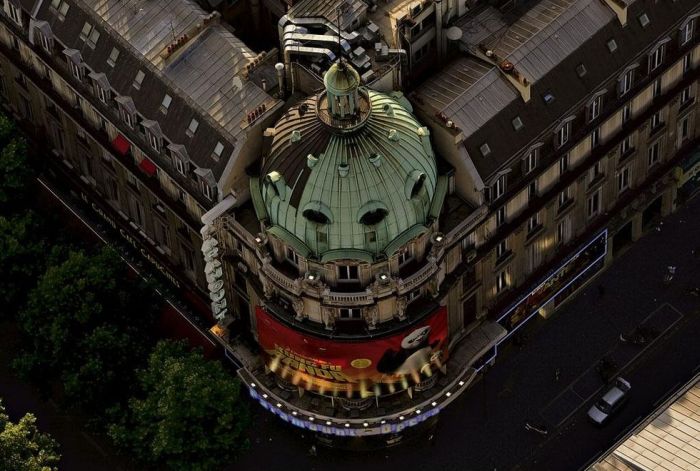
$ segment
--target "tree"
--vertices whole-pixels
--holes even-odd
[[[0,150],[0,209],[6,210],[13,210],[23,206],[28,195],[31,182],[34,173],[27,158],[27,148],[25,139],[20,136],[11,138]],[[5,131],[0,124],[0,142],[2,142],[3,134]]]
[[[23,303],[30,288],[35,284],[36,280],[45,268],[46,256],[50,250],[47,242],[43,237],[44,232],[40,218],[33,212],[27,212],[21,215],[5,217],[0,215],[0,319],[15,313]]]
[[[16,423],[11,422],[5,411],[2,401],[0,399],[0,471],[56,471],[60,456],[57,451],[58,445],[49,435],[39,432],[36,426],[36,418],[31,414],[27,414]]]
[[[149,359],[147,368],[139,372],[138,377],[142,392],[141,396],[130,400],[128,409],[119,422],[111,425],[108,433],[117,445],[142,461],[152,464],[165,464],[170,469],[178,471],[202,471],[219,469],[248,444],[242,436],[250,421],[248,409],[240,397],[240,382],[223,369],[219,363],[205,359],[199,351],[190,352],[183,343],[162,341],[155,348]]]
[[[26,308],[20,313],[19,322],[25,338],[24,350],[14,364],[22,377],[45,387],[52,381],[58,380],[63,386],[67,403],[82,407],[86,412],[97,414],[130,396],[135,379],[135,369],[142,367],[153,344],[153,330],[159,306],[150,287],[136,279],[111,249],[105,248],[94,256],[78,251],[71,251],[62,263],[49,267],[28,296]]]

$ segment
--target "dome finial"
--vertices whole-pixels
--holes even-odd
[[[336,118],[344,119],[354,117],[359,109],[359,98],[358,91],[360,84],[360,78],[359,74],[352,66],[339,58],[329,69],[324,76],[324,83],[331,113]]]

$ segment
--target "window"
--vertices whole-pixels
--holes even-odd
[[[502,175],[500,176],[499,176],[494,185],[494,199],[498,199],[500,197],[505,193],[506,187],[506,175]]]
[[[92,48],[94,49],[100,36],[100,32],[89,22],[85,22],[80,34],[80,39],[82,40]]]
[[[691,60],[691,56],[689,52],[688,54],[684,55],[682,61],[683,59],[683,72],[686,73],[690,71],[692,63]]]
[[[622,77],[619,82],[619,86],[620,96],[624,95],[631,90],[633,84],[634,74],[634,68],[625,73]]]
[[[512,121],[512,125],[515,131],[518,131],[524,127],[524,125],[521,118],[518,116],[516,116]]]
[[[551,92],[547,92],[543,95],[543,99],[545,103],[545,104],[549,105],[555,101],[555,97]]]
[[[491,152],[490,145],[489,147],[488,143],[484,143],[479,148],[481,153],[484,157],[488,156]]]
[[[602,107],[603,99],[603,95],[599,95],[590,103],[589,108],[589,121],[593,121],[599,117]]]
[[[569,217],[567,216],[558,223],[557,226],[556,240],[557,244],[566,244],[570,240],[571,232],[571,223]]]
[[[652,87],[652,92],[653,98],[655,98],[661,95],[662,88],[661,85],[662,85],[661,78],[658,78],[653,82]]]
[[[539,150],[539,148],[530,151],[524,160],[524,167],[525,173],[529,173],[534,170],[537,166]]]
[[[682,90],[680,97],[680,104],[682,105],[690,101],[691,96],[690,98],[691,89],[689,85]]]
[[[123,113],[123,117],[125,122],[129,127],[133,129],[134,127],[134,119],[130,112],[124,109]]]
[[[69,63],[72,75],[78,80],[82,80],[82,67],[71,60],[69,60]]]
[[[593,182],[598,178],[603,175],[602,167],[602,163],[601,161],[597,161],[589,171],[589,184]]]
[[[70,7],[66,0],[52,0],[50,8],[58,17],[61,21],[65,20],[66,15]]]
[[[681,29],[680,34],[680,42],[681,46],[685,45],[692,39],[694,30],[694,18],[685,24]]]
[[[651,132],[655,130],[662,124],[660,111],[656,111],[652,116],[650,122],[650,126]]]
[[[646,13],[642,13],[638,18],[640,25],[645,28],[646,27],[650,24],[650,20],[647,14]]]
[[[159,220],[155,218],[155,237],[159,244],[163,247],[168,249],[170,245],[170,235],[167,226]]]
[[[600,143],[600,128],[596,128],[592,131],[591,136],[591,148],[593,148],[597,147]]]
[[[661,154],[660,149],[661,151],[661,145],[660,141],[656,141],[655,143],[651,145],[648,149],[648,166],[651,167],[656,164],[660,161]]]
[[[118,50],[115,46],[111,51],[109,58],[107,60],[107,64],[112,67],[114,67],[118,58],[120,53],[119,48]]]
[[[204,195],[207,199],[211,201],[213,198],[213,192],[211,187],[207,182],[203,181],[202,181],[201,185],[202,187],[202,191]]]
[[[359,281],[359,271],[357,265],[338,265],[338,279],[342,281]]]
[[[597,215],[600,213],[601,203],[601,195],[602,193],[599,187],[592,195],[590,195],[587,201],[587,214],[589,218]]]
[[[286,260],[293,264],[293,265],[298,267],[299,263],[299,260],[298,255],[292,248],[288,247],[286,249]]]
[[[193,250],[184,244],[180,242],[181,254],[181,259],[185,269],[191,272],[194,271],[194,259]]]
[[[169,94],[165,94],[161,104],[160,110],[163,114],[167,114],[169,107],[172,102],[172,98]]]
[[[134,81],[132,85],[135,89],[139,90],[145,77],[145,75],[143,71],[139,70],[136,75]]]
[[[356,320],[362,318],[362,310],[359,308],[339,308],[339,318],[343,320]]]
[[[621,193],[626,190],[630,187],[630,167],[625,165],[619,172],[618,170],[617,179],[618,193]]]
[[[567,152],[566,154],[562,156],[559,160],[559,170],[560,174],[562,174],[566,172],[569,168],[569,155]]]
[[[527,230],[528,234],[533,232],[533,231],[539,227],[539,212],[536,212],[535,214],[528,219],[527,226]]]
[[[495,252],[497,261],[501,259],[507,252],[508,251],[507,246],[507,239],[500,242],[496,245],[496,250]]]
[[[679,126],[679,137],[681,141],[682,142],[689,138],[689,118],[686,116],[687,117],[683,118]]]
[[[537,196],[538,194],[538,182],[535,178],[535,180],[531,181],[528,186],[528,199],[531,200]]]
[[[221,157],[222,154],[224,149],[224,145],[220,142],[217,142],[217,143],[214,149],[213,154],[214,158],[217,160]]]
[[[95,87],[97,90],[100,101],[106,104],[108,103],[110,96],[110,91],[105,89],[102,87],[96,84]]]
[[[620,152],[621,158],[625,156],[631,151],[633,147],[632,137],[631,135],[624,138],[620,145]]]
[[[576,72],[579,78],[581,78],[585,76],[587,74],[587,70],[584,64],[582,63],[576,67]]]
[[[505,223],[506,217],[506,209],[504,205],[497,210],[496,215],[496,226],[499,227]]]
[[[194,118],[193,118],[188,126],[187,135],[191,137],[195,134],[198,128],[199,124],[198,120]]]
[[[12,20],[20,26],[22,26],[21,12],[18,7],[11,2],[7,2],[9,9],[9,14]]]
[[[568,187],[559,193],[558,198],[558,205],[559,209],[561,209],[567,205],[568,202],[569,204],[570,198],[570,191],[569,187]]]
[[[176,157],[176,158],[173,159],[177,170],[180,174],[185,175],[185,166],[182,160],[181,159]]]
[[[570,133],[570,129],[571,123],[566,121],[557,131],[557,143],[559,147],[560,147],[567,143],[569,139]]]
[[[496,291],[497,293],[501,293],[503,291],[508,288],[508,277],[506,272],[505,270],[500,272],[499,272],[496,279]]]
[[[649,70],[650,72],[655,70],[663,63],[665,47],[663,44],[654,50],[649,56]]]
[[[401,267],[412,260],[413,258],[412,252],[411,252],[410,248],[405,248],[399,252],[398,255],[398,259],[399,267]]]
[[[43,49],[50,53],[52,52],[52,41],[45,33],[41,31],[37,31],[37,35],[39,39],[39,41]]]
[[[607,42],[607,46],[610,53],[611,53],[615,52],[618,48],[617,44],[615,40],[616,39],[611,39]]]
[[[627,103],[623,106],[622,111],[622,120],[623,124],[628,122],[630,120],[631,116],[631,103]]]
[[[147,135],[152,148],[157,152],[160,152],[160,142],[159,138],[155,134],[151,132],[147,132]]]

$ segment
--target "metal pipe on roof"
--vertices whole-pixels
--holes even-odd
[[[294,70],[292,70],[291,63],[291,56],[293,55],[326,56],[330,62],[334,62],[336,59],[336,55],[331,50],[326,48],[302,46],[297,40],[285,40],[283,46],[284,65],[287,69],[287,73],[290,81],[290,93],[294,93],[296,87]]]

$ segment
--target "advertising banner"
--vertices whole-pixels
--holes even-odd
[[[306,389],[328,394],[336,392],[355,393],[363,397],[401,390],[426,379],[443,368],[447,359],[447,313],[444,307],[439,308],[420,322],[407,328],[403,332],[386,337],[355,342],[316,337],[295,331],[278,321],[258,305],[256,312],[259,344],[265,352],[268,367],[286,380]]]

